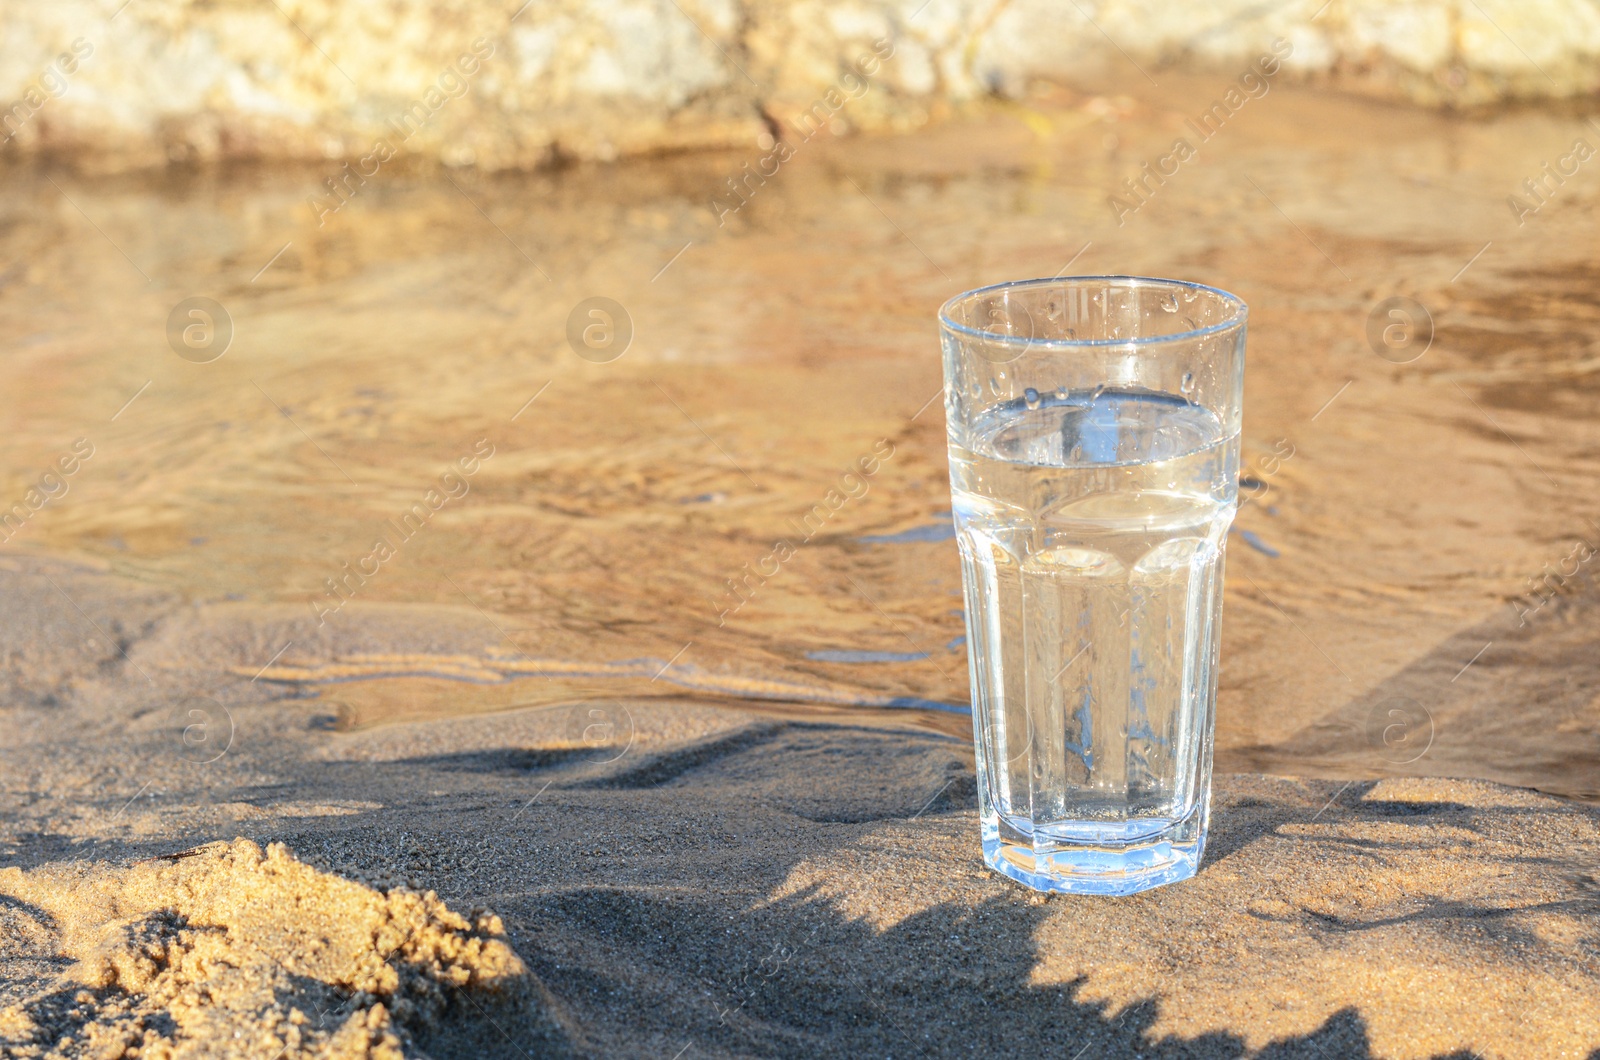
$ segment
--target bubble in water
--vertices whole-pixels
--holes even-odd
[[[1068,392],[1066,386],[1061,386],[1056,389],[1055,393],[1057,398],[1064,400],[1067,396]]]
[[[1196,292],[1191,289],[1185,289],[1183,293],[1183,301],[1186,303],[1192,303],[1197,297]]]
[[[1047,302],[1046,310],[1048,319],[1057,319],[1061,314],[1061,303],[1057,300],[1053,299]]]
[[[1035,388],[1030,387],[1025,389],[1024,396],[1026,405],[1029,410],[1035,410],[1039,408],[1041,403],[1040,395]]]
[[[1187,330],[1198,330],[1198,325],[1192,317],[1186,316],[1180,317],[1180,322]]]
[[[1195,381],[1194,376],[1192,372],[1185,372],[1181,380],[1180,387],[1182,393],[1186,395],[1190,394],[1194,391]]]
[[[1160,301],[1160,305],[1163,310],[1169,313],[1173,313],[1177,312],[1179,304],[1178,299],[1175,293],[1169,291],[1163,295]]]
[[[1075,329],[1069,327],[1065,331],[1065,338],[1069,340],[1075,340],[1077,336]]]

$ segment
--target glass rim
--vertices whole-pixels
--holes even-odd
[[[1000,282],[962,292],[950,298],[939,308],[938,319],[943,329],[971,338],[1000,345],[1057,349],[1152,345],[1191,340],[1223,332],[1247,324],[1248,306],[1242,298],[1222,289],[1191,281],[1124,274],[1100,275],[1085,274]],[[1058,284],[1068,286],[1086,281],[1121,282],[1124,287],[1166,287],[1206,292],[1217,297],[1233,310],[1226,319],[1215,324],[1168,334],[1097,339],[1033,338],[986,330],[957,322],[950,314],[956,305],[993,292]]]

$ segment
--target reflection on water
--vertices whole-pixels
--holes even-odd
[[[991,281],[1072,271],[1175,274],[1240,292],[1253,306],[1244,454],[1253,467],[1288,439],[1297,455],[1252,486],[1228,574],[1218,765],[1357,777],[1398,771],[1473,774],[1595,798],[1600,708],[1600,674],[1576,621],[1593,586],[1578,571],[1553,605],[1518,626],[1508,603],[1587,531],[1597,460],[1593,193],[1579,186],[1519,229],[1504,199],[1577,121],[1527,113],[1468,122],[1278,91],[1120,226],[1106,196],[1164,141],[1187,88],[1175,75],[1162,91],[1119,108],[1067,105],[904,137],[819,144],[721,227],[708,201],[747,158],[733,153],[506,177],[398,169],[320,227],[305,209],[317,172],[240,170],[92,179],[63,171],[11,171],[0,226],[0,339],[6,356],[5,549],[72,556],[204,602],[297,619],[282,656],[236,658],[231,679],[339,699],[353,724],[597,696],[702,696],[788,711],[857,711],[959,731],[968,692],[932,314],[948,294]],[[1368,310],[1395,294],[1427,305],[1438,330],[1425,356],[1398,366],[1367,347]],[[398,644],[375,618],[400,605],[413,631],[446,614],[470,616],[489,632],[468,651]],[[1400,693],[1429,715],[1432,737],[1422,756],[1402,763],[1366,715]],[[201,320],[173,307],[200,297],[222,307]],[[360,646],[317,639],[342,625]]]

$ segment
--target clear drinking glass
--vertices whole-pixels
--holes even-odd
[[[1125,895],[1190,876],[1198,870],[1207,828],[1225,538],[1236,507],[1247,306],[1231,293],[1183,281],[1115,276],[1058,278],[1000,284],[959,295],[940,309],[953,506],[963,569],[984,861],[994,869],[1038,890]]]

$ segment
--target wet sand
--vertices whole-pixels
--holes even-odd
[[[1583,170],[1519,225],[1505,198],[1592,127],[1579,115],[1440,116],[1277,89],[1236,116],[1120,224],[1106,196],[1166,151],[1216,83],[1171,75],[1159,88],[1054,95],[910,137],[810,143],[721,227],[706,202],[746,157],[704,154],[516,177],[401,170],[317,228],[303,208],[316,171],[200,171],[178,181],[23,170],[8,174],[0,319],[12,373],[1,484],[18,501],[82,438],[94,451],[4,545],[5,730],[0,920],[7,1042],[196,1036],[247,1024],[250,990],[217,993],[215,1022],[88,974],[131,944],[84,934],[107,917],[173,955],[226,928],[246,965],[294,950],[291,916],[256,920],[182,897],[185,879],[232,880],[249,851],[131,864],[237,836],[282,843],[309,869],[286,871],[309,909],[335,890],[368,911],[395,899],[342,884],[435,891],[473,938],[475,907],[493,909],[522,972],[498,993],[397,951],[349,952],[275,988],[273,1005],[324,1046],[353,1018],[349,1048],[517,1055],[486,1014],[510,1004],[543,1047],[586,1055],[960,1053],[973,1038],[1111,1055],[1575,1056],[1599,1048],[1595,834],[1600,793],[1600,678],[1591,644],[1599,592],[1574,548],[1595,540],[1595,175]],[[1123,902],[1036,900],[978,862],[958,569],[951,540],[932,313],[951,291],[1064,270],[1182,275],[1237,291],[1253,305],[1244,444],[1252,483],[1229,544],[1212,847],[1196,881]],[[195,294],[223,303],[236,332],[223,357],[197,364],[168,347],[168,311]],[[1394,295],[1428,307],[1435,333],[1419,359],[1393,364],[1368,345],[1368,315]],[[568,313],[594,295],[623,305],[634,336],[617,360],[582,360],[566,340]],[[394,993],[356,992],[344,962],[387,964],[433,999],[396,1015]],[[781,541],[809,536],[774,576],[744,582]],[[382,540],[395,546],[376,573],[328,592]],[[433,488],[449,497],[405,532],[403,516]],[[182,961],[136,982],[190,989]]]

